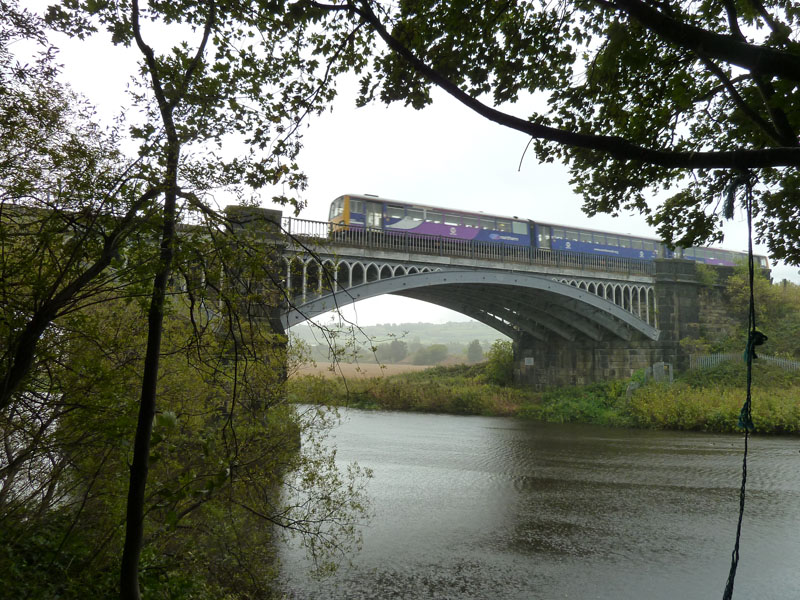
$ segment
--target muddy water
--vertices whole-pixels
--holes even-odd
[[[364,549],[333,578],[318,582],[305,577],[307,566],[294,548],[285,550],[285,587],[289,598],[522,599],[666,599],[721,598],[729,568],[737,518],[742,441],[739,436],[617,430],[585,426],[546,425],[511,419],[349,411],[334,436],[342,464],[354,460],[375,472],[369,486],[375,517],[363,528]],[[756,438],[751,441],[747,503],[734,598],[784,599],[800,598],[800,440],[793,438]]]

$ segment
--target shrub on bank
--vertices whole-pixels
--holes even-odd
[[[542,393],[538,403],[527,408],[523,415],[544,421],[562,423],[572,422],[577,423],[590,423],[611,426],[627,426],[632,424],[626,412],[625,401],[625,392],[628,381],[612,381],[582,386],[555,388]]]
[[[697,388],[691,387],[683,381],[671,386],[661,384],[648,386],[637,391],[630,400],[629,409],[633,424],[639,427],[663,429],[696,430],[719,432],[739,432],[738,423],[739,414],[746,397],[744,386],[724,386]],[[762,387],[754,389],[752,396],[752,414],[756,432],[769,433],[800,433],[800,405],[796,388]]]
[[[483,365],[464,365],[436,368],[388,377],[346,380],[317,377],[302,377],[289,381],[290,398],[296,402],[315,402],[353,408],[494,416],[516,416],[557,423],[590,423],[598,425],[719,432],[738,432],[738,416],[745,399],[745,363],[733,362],[709,369],[689,372],[673,384],[651,383],[636,390],[627,397],[628,380],[552,389],[538,393],[529,389],[487,383]],[[771,365],[756,364],[753,373],[753,420],[757,432],[799,434],[800,430],[800,374],[783,371]]]

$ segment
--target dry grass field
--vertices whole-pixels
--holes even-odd
[[[358,364],[350,364],[342,363],[335,365],[332,370],[330,363],[323,363],[319,362],[314,365],[309,364],[302,367],[294,374],[295,376],[306,375],[321,375],[327,377],[339,377],[354,378],[361,377],[366,378],[388,376],[407,372],[418,371],[430,368],[429,366],[404,364],[394,364],[380,365],[374,362],[365,362]]]

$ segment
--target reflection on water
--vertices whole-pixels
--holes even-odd
[[[735,535],[741,466],[741,437],[735,436],[617,430],[583,426],[554,426],[503,418],[464,417],[349,411],[334,436],[339,459],[374,469],[374,478],[369,485],[375,517],[364,529],[364,549],[332,579],[316,582],[304,577],[308,566],[295,549],[285,549],[285,585],[289,598],[433,598],[454,599],[491,598],[527,599],[721,598]],[[767,599],[800,598],[800,442],[793,438],[754,438],[748,465],[748,495],[735,597]]]

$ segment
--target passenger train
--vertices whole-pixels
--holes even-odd
[[[659,239],[619,234],[483,213],[476,213],[419,204],[411,204],[369,195],[348,194],[336,198],[330,205],[329,221],[335,226],[376,229],[388,232],[405,232],[418,235],[496,243],[513,246],[524,246],[589,254],[652,260],[658,258],[683,258],[707,264],[732,266],[747,261],[747,253],[704,247],[676,248],[673,252]],[[768,268],[767,256],[755,256],[756,264],[763,268]]]

